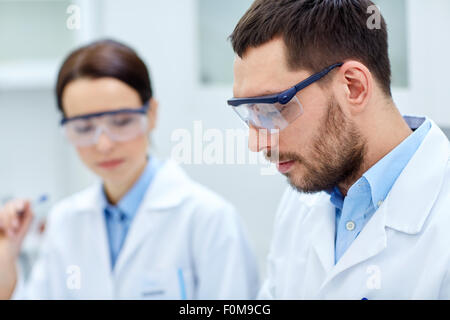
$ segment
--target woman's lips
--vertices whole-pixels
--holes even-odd
[[[280,173],[285,174],[290,171],[295,162],[296,161],[293,160],[289,161],[281,162],[277,164],[277,168]]]
[[[111,169],[116,167],[123,163],[125,161],[122,159],[114,159],[116,160],[111,160],[105,161],[98,163],[98,166],[104,169]]]

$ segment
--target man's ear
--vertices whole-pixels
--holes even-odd
[[[345,105],[349,106],[349,112],[354,115],[363,111],[367,105],[373,93],[373,78],[371,73],[365,65],[357,61],[348,61],[341,66],[338,72],[340,83],[344,89],[341,98],[344,99]]]
[[[158,109],[159,104],[157,100],[153,98],[151,98],[149,102],[149,109],[147,113],[148,121],[148,132],[150,133],[156,126],[157,121]]]

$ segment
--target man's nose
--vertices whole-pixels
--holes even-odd
[[[278,136],[279,138],[278,132],[273,132],[272,135],[270,130],[262,128],[256,128],[250,125],[249,130],[249,136],[248,147],[250,151],[254,152],[258,152],[266,150],[269,150],[278,146]]]

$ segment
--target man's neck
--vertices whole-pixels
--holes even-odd
[[[385,112],[383,115],[377,118],[375,117],[366,124],[362,123],[361,132],[365,132],[366,142],[366,150],[363,162],[360,168],[355,174],[345,181],[339,184],[338,186],[344,198],[351,186],[362,177],[362,175],[405,140],[408,136],[412,134],[412,131],[397,109],[394,107],[392,111]]]

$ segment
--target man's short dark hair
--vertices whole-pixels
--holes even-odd
[[[372,73],[382,89],[387,95],[391,96],[391,71],[388,53],[388,38],[386,24],[381,14],[379,28],[369,28],[367,23],[371,15],[367,8],[375,4],[368,0],[256,0],[240,20],[230,37],[233,48],[236,54],[242,58],[248,48],[259,46],[277,37],[282,37],[287,49],[286,55],[288,67],[292,70],[306,69],[311,72],[317,72],[335,63],[351,59],[363,63]]]

